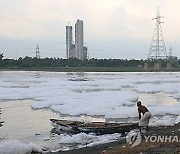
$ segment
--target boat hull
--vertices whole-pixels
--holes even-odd
[[[99,122],[85,123],[77,121],[60,120],[56,119],[50,119],[50,122],[51,120],[53,127],[57,130],[55,131],[61,132],[63,131],[71,133],[82,133],[80,132],[89,133],[95,133],[100,135],[101,134],[110,134],[119,133],[123,134],[127,132],[128,132],[133,129],[137,129],[138,127],[137,123],[109,123]]]

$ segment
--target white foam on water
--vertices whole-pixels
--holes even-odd
[[[59,135],[59,144],[63,144],[64,145],[62,149],[69,150],[73,148],[71,147],[76,148],[81,148],[89,146],[93,146],[98,144],[102,144],[112,142],[118,140],[121,136],[122,135],[118,133],[112,134],[101,135],[91,134],[90,134],[81,133],[72,135],[64,134]]]
[[[25,99],[30,98],[35,100],[35,103],[31,107],[35,109],[46,108],[50,108],[53,110],[62,114],[77,115],[83,114],[92,115],[105,115],[106,118],[119,118],[137,117],[137,109],[134,102],[138,99],[138,92],[149,93],[153,93],[160,92],[169,93],[175,98],[179,99],[180,79],[180,73],[81,73],[72,73],[67,75],[66,73],[46,72],[8,72],[4,71],[6,72],[1,72],[0,85],[0,91],[1,99]],[[153,115],[157,115],[172,114],[180,115],[179,104],[180,103],[167,106],[162,104],[159,106],[156,102],[152,102],[152,107],[150,104],[149,108]],[[85,77],[87,81],[70,81],[69,79],[73,77],[76,79]],[[131,87],[132,90],[127,91],[121,90],[125,87]]]
[[[33,152],[38,152],[42,153],[43,151],[42,147],[41,147],[38,145],[31,143],[27,144],[20,142],[22,141],[16,140],[7,140],[9,141],[2,142],[0,145],[0,153],[3,154],[31,154]]]

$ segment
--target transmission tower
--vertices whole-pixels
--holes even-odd
[[[39,45],[37,45],[36,48],[36,58],[39,59],[40,59],[40,58]]]
[[[173,50],[172,47],[169,47],[169,57],[172,57]]]
[[[156,20],[156,23],[153,35],[151,44],[148,56],[148,59],[158,60],[159,59],[167,59],[168,57],[166,51],[165,43],[164,40],[162,31],[161,27],[161,23],[164,23],[162,22],[161,22],[161,18],[165,18],[161,16],[160,15],[159,9],[158,7],[157,14],[156,18],[151,19],[154,20]]]

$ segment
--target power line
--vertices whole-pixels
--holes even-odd
[[[130,28],[134,27],[135,25],[144,24],[146,21],[146,23],[152,21],[148,19],[149,20],[142,21],[128,26],[118,27],[120,28],[116,27],[115,29],[108,31],[103,32],[101,33],[97,33],[95,36],[94,34],[92,38],[106,34],[118,31]]]

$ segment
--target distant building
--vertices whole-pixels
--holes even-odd
[[[75,58],[76,57],[75,44],[72,44],[71,47],[70,53],[70,57]]]
[[[72,44],[73,40],[72,39],[72,26],[66,26],[66,57],[67,59],[73,56],[71,54]]]
[[[84,60],[88,58],[87,55],[87,49],[88,51],[87,47],[84,46],[83,31],[83,21],[78,19],[75,25],[75,44],[73,44],[72,33],[72,26],[66,26],[66,58],[70,58],[70,57],[79,59],[80,60]]]
[[[83,44],[84,46],[83,37],[83,21],[78,19],[75,25],[75,45],[76,57],[81,60],[83,60]]]
[[[87,47],[84,46],[83,49],[83,60],[87,60],[88,58],[87,53],[88,55],[87,50],[88,50]]]

